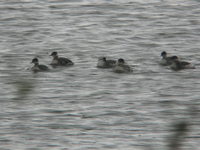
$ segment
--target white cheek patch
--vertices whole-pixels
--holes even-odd
[[[53,64],[58,64],[58,60],[55,60],[55,59],[50,63]]]
[[[161,65],[166,65],[167,63],[168,62],[164,59],[161,59],[160,62]]]
[[[39,71],[40,70],[38,66],[34,66],[30,69],[33,71]]]
[[[100,60],[100,62],[99,60],[97,66],[102,67],[105,65],[105,62],[104,62]]]

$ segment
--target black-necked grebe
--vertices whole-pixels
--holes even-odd
[[[184,69],[195,69],[195,66],[188,62],[184,61],[180,61],[177,56],[173,56],[172,59],[172,64],[170,66],[171,69],[176,71]]]
[[[163,51],[161,54],[162,58],[160,62],[160,65],[167,66],[171,65],[172,63],[172,57],[175,57],[173,56],[167,56],[167,52]],[[176,57],[177,57],[177,56],[176,55]]]
[[[107,60],[106,57],[100,57],[98,60],[97,67],[100,68],[113,68],[116,64],[116,60]]]
[[[39,62],[38,58],[33,58],[31,63],[32,63],[35,65],[30,69],[35,72],[42,71],[46,71],[50,69],[45,65],[39,64]]]
[[[119,73],[128,73],[132,72],[132,68],[124,61],[125,60],[121,58],[119,59],[118,60],[115,67],[113,69],[114,72]]]
[[[54,57],[53,58],[53,59],[50,65],[55,66],[70,66],[74,64],[72,61],[67,58],[62,57],[58,57],[58,53],[56,52],[52,52],[50,56]]]

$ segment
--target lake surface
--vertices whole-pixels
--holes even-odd
[[[0,96],[0,150],[7,150],[96,150],[163,150],[168,149],[169,142],[175,133],[173,125],[182,121],[186,123],[189,129],[181,141],[181,150],[200,150],[200,121],[199,117],[200,103],[200,57],[199,53],[200,47],[200,1],[196,0],[67,0],[0,0],[0,7]],[[35,57],[39,58],[40,63],[48,65],[52,59],[49,55],[52,51],[56,51],[62,56],[69,58],[74,61],[75,66],[66,68],[53,68],[48,72],[31,73],[30,68],[32,67],[31,60]],[[105,56],[113,59],[124,58],[133,69],[133,73],[127,74],[117,74],[108,69],[96,69],[97,59],[101,56]],[[189,70],[184,70],[176,72],[159,65],[160,55],[163,50],[172,55],[177,55],[183,59],[194,64],[197,69]]]

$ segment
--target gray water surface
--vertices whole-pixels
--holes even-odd
[[[199,50],[200,46],[200,4],[198,0],[96,0],[0,0],[0,87],[0,150],[38,150],[42,149],[55,150],[159,150],[168,149],[169,139],[174,133],[172,124],[182,121],[188,122],[189,129],[182,142],[181,150],[200,150],[200,122],[199,118],[200,60]],[[53,68],[48,72],[31,73],[30,69],[32,58],[38,57],[41,64],[49,64],[52,58],[48,55],[53,51],[57,51],[62,56],[72,59],[76,65],[66,68]],[[96,69],[97,59],[101,56],[106,56],[113,59],[123,58],[133,67],[133,74],[114,74],[111,69]],[[166,51],[172,55],[177,55],[195,65],[197,69],[191,70],[173,71],[168,68],[158,65],[161,51]]]

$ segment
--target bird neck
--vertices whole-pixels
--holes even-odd
[[[39,66],[39,64],[40,63],[36,62],[35,61],[34,66]]]
[[[167,59],[167,55],[166,55],[161,56],[165,59],[166,57]]]
[[[58,59],[58,55],[56,55],[52,57],[54,58],[52,59],[57,60]]]

